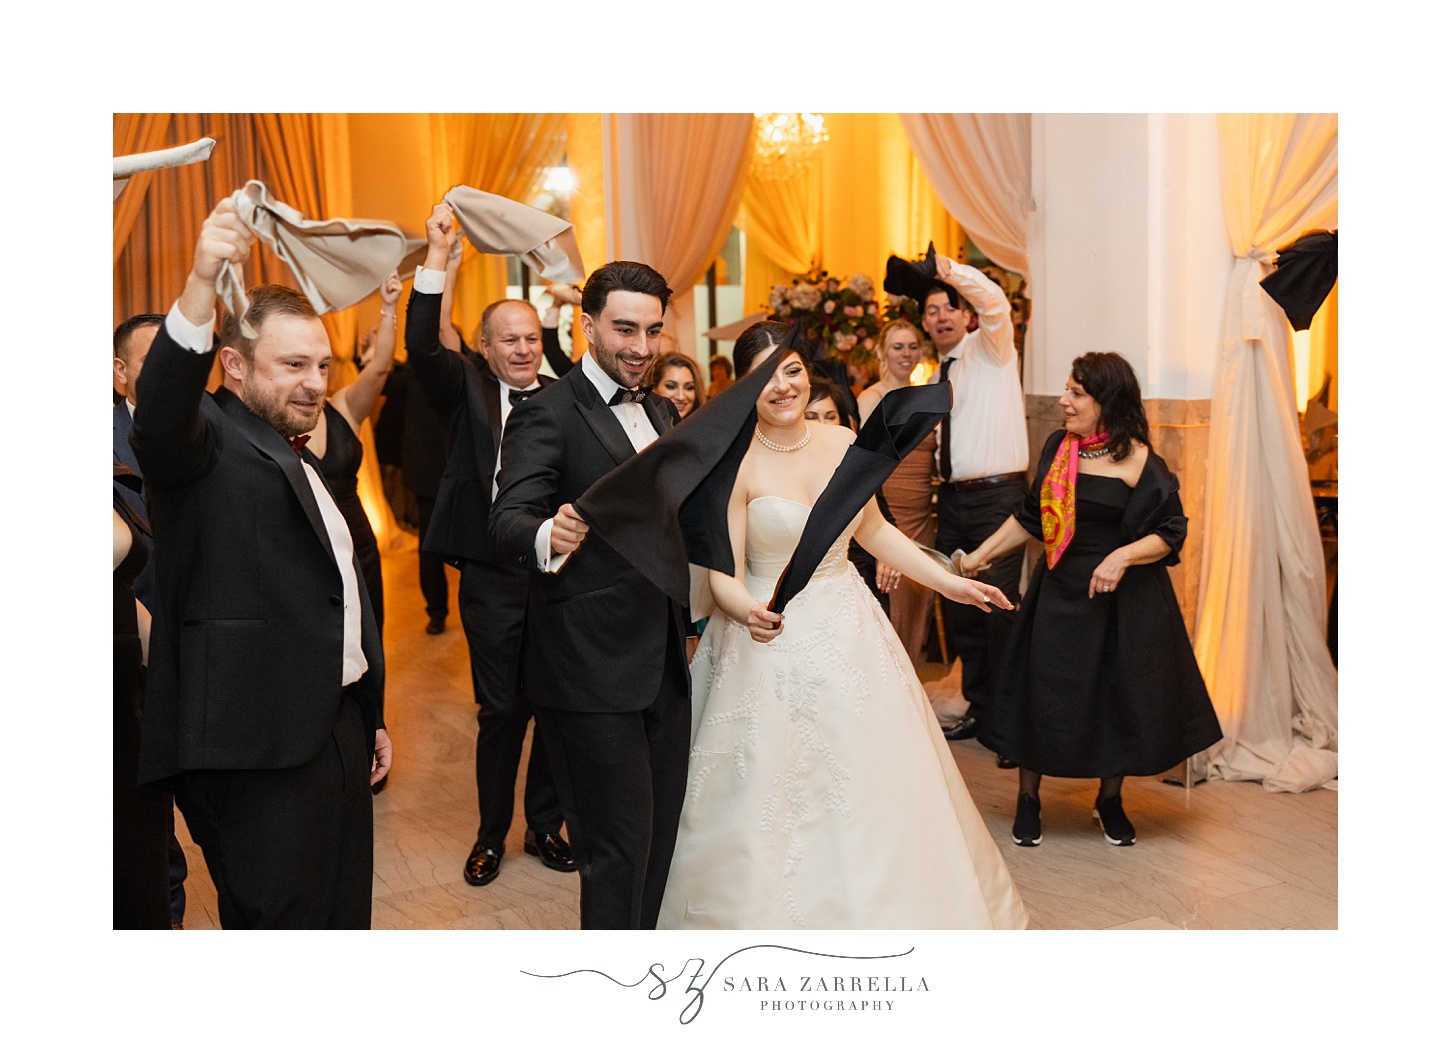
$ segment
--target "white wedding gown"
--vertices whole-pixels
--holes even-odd
[[[688,787],[658,927],[667,928],[746,929],[839,929],[1024,928],[1028,919],[1002,858],[971,800],[924,691],[886,615],[846,557],[850,532],[840,536],[805,588],[785,609],[783,634],[766,645],[752,640],[747,628],[717,612],[711,617],[692,664],[693,714]],[[753,597],[766,604],[797,543],[810,508],[769,495],[748,503],[746,584]]]

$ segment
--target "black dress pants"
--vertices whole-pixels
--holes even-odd
[[[459,587],[459,611],[468,644],[475,699],[479,706],[476,757],[476,781],[480,813],[477,842],[501,852],[512,821],[517,773],[527,726],[535,711],[521,685],[519,663],[529,572],[525,566],[465,560],[462,565]],[[524,805],[526,826],[536,833],[559,833],[564,818],[542,737],[536,732],[530,751],[525,784]]]
[[[979,714],[986,712],[996,687],[1015,614],[994,608],[989,613],[943,598],[944,623],[955,652],[962,660],[961,693]],[[944,485],[939,490],[936,548],[949,556],[957,548],[970,552],[993,533],[1022,504],[1026,486],[1025,480],[987,486],[963,492]],[[988,569],[972,578],[998,587],[1016,605],[1019,601],[1023,553],[1021,549],[996,559]]]
[[[418,522],[419,541],[418,560],[420,588],[425,600],[427,614],[430,620],[445,620],[448,614],[448,583],[443,555],[423,550],[422,543],[426,536],[436,504],[436,498],[417,495],[419,517]]]
[[[201,770],[186,773],[178,778],[177,800],[192,835],[202,849],[217,892],[222,928],[363,929],[370,928],[373,861],[372,798],[368,783],[373,743],[365,732],[358,703],[345,694],[331,738],[310,763],[289,769]]]
[[[671,653],[656,700],[644,710],[626,713],[589,713],[538,707],[536,725],[544,731],[581,879],[581,927],[585,929],[655,929],[675,843],[686,786],[691,716],[688,679],[682,663]]]

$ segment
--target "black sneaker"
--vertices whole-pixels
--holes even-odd
[[[1012,831],[1014,842],[1021,846],[1036,846],[1041,843],[1042,837],[1040,812],[1042,807],[1039,799],[1027,794],[1019,794],[1016,814]]]
[[[1124,813],[1121,796],[1117,796],[1110,798],[1100,798],[1095,801],[1093,817],[1099,821],[1107,841],[1115,846],[1131,846],[1135,840],[1135,829]]]

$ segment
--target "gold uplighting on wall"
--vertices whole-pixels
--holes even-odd
[[[756,113],[755,153],[751,172],[753,176],[767,181],[784,180],[802,169],[813,157],[822,144],[829,140],[823,115],[813,113]]]

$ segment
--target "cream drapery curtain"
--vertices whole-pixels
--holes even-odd
[[[1335,228],[1338,220],[1337,118],[1333,115],[1253,114],[1219,116],[1221,168],[1226,223],[1237,259],[1227,295],[1221,353],[1217,363],[1211,411],[1204,527],[1206,531],[1195,650],[1226,736],[1208,754],[1210,777],[1259,780],[1272,792],[1303,792],[1337,777],[1337,675],[1326,646],[1327,597],[1323,556],[1299,433],[1286,315],[1259,287],[1279,248],[1312,228]]]
[[[1021,274],[1031,287],[1028,259],[1028,214],[1035,209],[1031,188],[1031,117],[1024,113],[903,113],[898,115],[913,150],[938,196],[983,254],[1006,269]]]
[[[739,210],[750,160],[754,117],[749,114],[640,113],[605,117],[616,131],[607,135],[606,163],[615,155],[612,183],[619,202],[617,222],[607,199],[606,212],[614,258],[641,261],[657,269],[675,292],[665,322],[686,353],[698,354],[693,288],[717,257]]]
[[[457,183],[532,205],[548,168],[559,164],[564,154],[566,137],[566,115],[557,113],[494,113],[486,114],[445,114],[439,117],[446,157],[446,184],[438,185],[438,198]],[[485,306],[505,295],[507,280],[506,258],[479,254],[466,244],[455,292],[455,318],[469,335]]]
[[[748,173],[742,199],[742,210],[747,238],[755,242],[771,261],[791,275],[800,275],[822,266],[823,222],[822,189],[823,163],[818,153],[811,161],[788,177],[780,180],[765,180]]]

